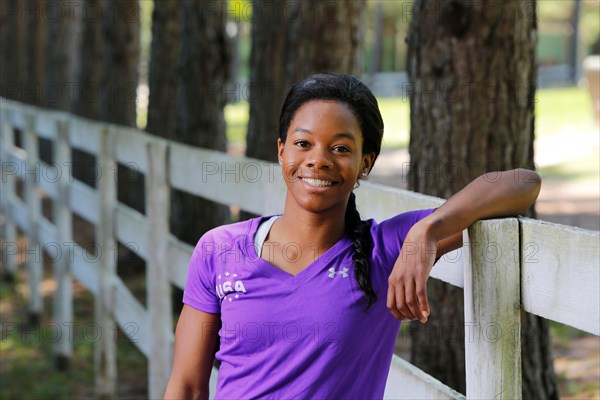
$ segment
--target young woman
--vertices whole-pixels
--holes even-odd
[[[315,74],[296,84],[290,91],[283,105],[279,126],[278,153],[287,188],[283,215],[266,216],[212,229],[200,239],[191,258],[184,297],[185,304],[177,325],[173,371],[165,395],[166,399],[207,398],[209,378],[215,356],[220,362],[216,399],[270,398],[275,399],[382,399],[401,320],[419,320],[425,324],[429,313],[425,284],[436,258],[462,245],[462,231],[478,219],[514,215],[525,212],[539,194],[540,177],[532,171],[517,170],[479,177],[437,209],[407,212],[378,223],[372,220],[362,221],[356,208],[353,187],[368,175],[379,153],[383,134],[383,122],[375,98],[366,86],[352,76],[336,74]],[[421,250],[401,252],[404,243],[414,244]]]

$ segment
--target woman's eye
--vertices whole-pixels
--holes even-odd
[[[348,147],[344,146],[335,146],[334,149],[335,151],[342,152],[348,152],[351,150]]]
[[[296,144],[295,145],[299,146],[300,147],[308,147],[309,145],[310,144],[306,141],[298,141],[294,143]]]

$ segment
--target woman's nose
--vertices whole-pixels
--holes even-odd
[[[308,155],[306,159],[306,166],[310,168],[323,169],[332,169],[333,163],[326,151],[315,147]]]

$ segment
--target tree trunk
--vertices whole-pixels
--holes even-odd
[[[69,0],[47,0],[47,5],[41,13],[40,17],[47,20],[47,25],[46,70],[47,78],[42,93],[45,106],[60,110],[67,111],[71,109],[71,85],[74,79],[74,64],[73,60],[78,58],[78,52],[75,46],[75,38],[77,38],[76,17],[78,13],[68,11]]]
[[[178,71],[178,64],[180,49],[181,25],[181,3],[172,1],[155,1],[152,17],[152,39],[149,72],[149,91],[148,122],[146,128],[148,132],[170,140],[176,140],[177,107]],[[179,314],[183,305],[182,301],[183,291],[173,285],[171,289],[172,308],[175,315]],[[173,233],[178,223],[175,216],[171,213],[170,229]],[[170,193],[171,205],[180,200],[174,189]],[[181,205],[174,208],[181,209]]]
[[[20,3],[22,7],[26,7],[27,12],[22,14],[19,19],[20,23],[26,26],[26,32],[24,37],[25,45],[23,49],[24,53],[25,70],[21,72],[23,77],[21,100],[26,103],[38,106],[45,106],[45,91],[46,71],[45,67],[46,57],[47,18],[42,12],[43,8],[46,4],[46,0],[28,0]],[[47,163],[52,163],[51,145],[50,141],[42,139],[39,142],[39,155],[41,160]],[[68,92],[59,91],[58,93],[61,97],[67,95],[68,97]],[[61,24],[68,27],[68,22],[62,22]],[[64,101],[69,102],[68,98]]]
[[[140,55],[140,13],[138,0],[103,0],[102,15],[102,67],[100,116],[103,121],[126,126],[136,127],[136,114],[138,78],[138,67]],[[144,213],[144,176],[138,173],[135,165],[124,166],[120,164],[117,171],[118,187],[118,200],[123,203],[139,211]]]
[[[488,171],[509,169],[519,167],[534,168],[533,157],[534,121],[536,18],[535,0],[498,2],[458,0],[440,2],[432,0],[416,0],[408,40],[408,66],[411,119],[409,187],[414,191],[447,198],[462,188],[474,178]],[[432,312],[427,325],[411,324],[413,363],[457,390],[465,392],[463,290],[430,279],[428,290]],[[558,398],[546,323],[541,318],[523,313],[523,398]]]
[[[288,29],[289,22],[283,11],[286,3],[276,3],[269,0],[253,0],[254,13],[258,13],[252,22],[251,39],[249,119],[246,141],[246,156],[276,162],[277,156],[278,119],[286,92],[286,64],[285,55],[287,44],[287,38],[285,33]]]
[[[0,95],[8,99],[15,100],[20,100],[19,64],[18,60],[24,52],[24,48],[18,45],[25,42],[24,37],[25,29],[19,29],[19,25],[23,25],[18,11],[21,4],[16,0],[8,0],[2,2],[3,11],[0,23]]]
[[[179,43],[181,30],[180,26],[181,12],[181,3],[172,1],[155,1],[152,17],[152,38],[149,75],[149,98],[147,131],[164,138],[174,140],[177,120],[177,87],[178,83],[177,74],[177,65],[180,49]]]
[[[71,112],[86,118],[100,120],[101,116],[102,72],[102,23],[100,10],[102,10],[101,0],[83,0],[79,10],[82,14],[81,35],[79,43],[79,50],[80,58],[75,75],[76,88],[71,106]],[[88,153],[72,148],[73,176],[91,187],[95,187],[95,168],[90,168],[95,162],[95,157]]]
[[[47,18],[44,18],[41,12],[42,8],[45,4],[45,0],[28,0],[26,4],[28,8],[27,19],[27,72],[28,80],[26,84],[28,89],[25,93],[24,99],[27,103],[39,106],[45,106],[42,95],[45,82],[45,78],[46,72],[45,68],[46,46],[46,22]]]
[[[192,0],[186,0],[183,4],[181,49],[179,61],[179,87],[178,92],[176,137],[180,141],[187,144],[225,152],[227,142],[225,128],[224,110],[225,102],[225,85],[228,79],[230,56],[229,44],[226,38],[224,9],[213,4]],[[172,202],[172,227],[174,234],[188,243],[195,244],[202,233],[214,227],[228,222],[230,218],[229,208],[179,191],[174,191]]]
[[[103,36],[102,61],[103,68],[102,75],[101,119],[107,122],[134,127],[136,126],[136,99],[138,80],[138,68],[140,53],[139,34],[140,22],[139,5],[137,0],[103,0],[102,17],[102,32]]]
[[[80,60],[76,76],[77,88],[71,110],[74,113],[84,117],[97,120],[101,118],[101,91],[102,69],[102,22],[100,16],[93,13],[93,10],[101,10],[101,0],[82,0],[82,10],[90,10],[82,14],[83,20],[79,48]]]
[[[362,48],[364,33],[364,23],[366,7],[366,0],[352,0],[328,1],[308,0],[301,2],[292,2],[291,6],[298,7],[298,17],[288,16],[290,23],[287,51],[287,77],[289,83],[293,83],[315,72],[339,72],[360,75],[363,69],[363,59]]]

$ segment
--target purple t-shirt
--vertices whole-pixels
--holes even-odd
[[[353,247],[349,238],[344,235],[337,243],[295,276],[283,271],[257,256],[254,246],[254,236],[260,223],[270,217],[261,217],[215,228],[201,237],[191,257],[183,300],[185,304],[202,311],[221,314],[220,348],[215,357],[220,361],[216,399],[270,398],[275,399],[382,399],[400,324],[386,308],[387,281],[407,233],[413,225],[434,210],[430,209],[404,213],[379,223],[369,220],[373,244],[371,263],[371,280],[378,300],[365,312],[366,300],[355,279],[352,259]],[[293,251],[285,248],[295,244],[281,245],[271,251]]]

